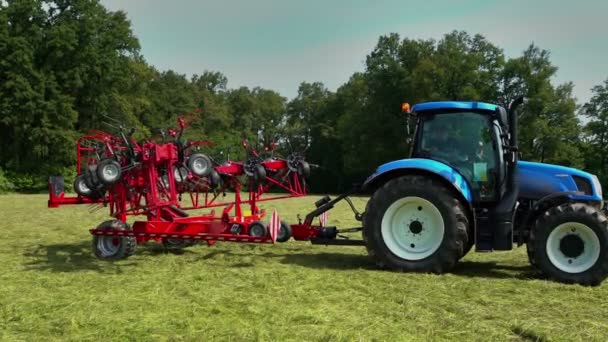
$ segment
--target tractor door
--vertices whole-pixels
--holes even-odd
[[[433,159],[444,163],[456,169],[469,183],[473,192],[473,199],[477,202],[495,202],[500,196],[499,184],[503,183],[504,175],[500,138],[500,130],[497,131],[491,116],[483,113],[469,112],[450,112],[448,113],[419,113],[419,120],[415,144],[412,156],[416,158],[424,158]]]

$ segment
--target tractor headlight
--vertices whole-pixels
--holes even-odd
[[[597,193],[600,198],[603,198],[602,189],[601,183],[596,175],[592,175],[592,179],[594,187]]]

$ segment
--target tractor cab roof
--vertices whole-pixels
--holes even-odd
[[[449,110],[456,110],[487,111],[494,112],[499,106],[491,104],[480,102],[449,101],[441,101],[439,102],[429,102],[416,104],[412,109],[412,113],[413,112],[421,114],[424,112],[431,112]]]
[[[504,107],[492,104],[481,102],[451,101],[440,101],[438,102],[429,102],[416,104],[412,109],[412,113],[419,114],[434,114],[439,112],[448,113],[452,111],[457,112],[468,111],[486,113],[490,114],[497,118],[500,124],[504,129],[508,129],[508,114]]]

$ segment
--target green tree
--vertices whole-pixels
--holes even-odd
[[[529,100],[528,104],[523,108],[519,122],[519,131],[520,135],[519,144],[525,160],[553,163],[579,167],[583,164],[582,155],[578,145],[580,133],[580,126],[576,113],[576,103],[572,93],[573,86],[570,82],[554,87],[551,80],[558,68],[549,61],[550,53],[531,44],[524,52],[522,56],[508,60],[502,72],[501,89],[499,100],[505,106],[516,97],[522,95],[526,96]]]
[[[11,173],[42,175],[60,172],[74,163],[74,143],[79,131],[94,127],[100,129],[102,114],[111,115],[137,125],[137,112],[146,106],[145,94],[137,91],[138,68],[142,62],[138,55],[139,45],[123,12],[109,12],[95,0],[60,0],[52,1],[30,0],[14,0],[0,3],[0,81],[0,128],[3,150],[0,154],[0,165]]]
[[[608,77],[602,85],[593,86],[592,90],[593,94],[591,99],[583,105],[580,113],[589,119],[584,128],[586,146],[585,153],[585,161],[587,169],[591,172],[598,175],[603,184],[608,183],[608,159],[606,156],[606,149],[608,142]]]

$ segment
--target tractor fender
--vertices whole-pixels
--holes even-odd
[[[460,173],[450,166],[441,162],[429,159],[414,158],[406,159],[393,161],[379,166],[373,174],[367,178],[362,186],[364,192],[372,191],[390,179],[399,176],[410,173],[425,173],[435,175],[442,179],[447,183],[451,185],[456,192],[461,195],[463,200],[470,205],[472,201],[472,193],[469,185],[465,178]]]

